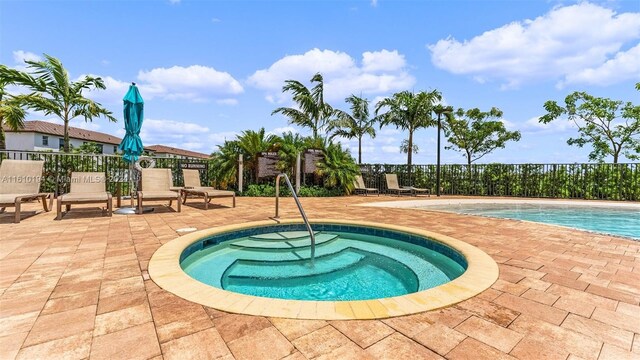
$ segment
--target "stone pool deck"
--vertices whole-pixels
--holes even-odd
[[[80,205],[60,221],[54,221],[54,211],[24,218],[20,224],[12,224],[12,212],[0,214],[0,359],[188,359],[192,358],[259,359],[398,359],[413,358],[436,359],[640,359],[640,242],[551,226],[515,221],[416,210],[353,206],[366,202],[399,200],[395,197],[354,196],[339,198],[305,198],[301,200],[310,218],[335,218],[369,221],[426,229],[463,240],[485,251],[500,265],[499,279],[490,289],[473,298],[441,310],[382,320],[332,321],[292,320],[230,314],[185,301],[157,287],[146,273],[149,260],[157,248],[181,235],[175,230],[190,227],[199,229],[265,219],[274,214],[273,198],[238,198],[238,207],[229,209],[224,198],[205,211],[201,205],[183,207],[182,214],[160,207],[146,215],[101,217],[99,211]],[[297,210],[291,199],[281,201],[282,218],[296,218]],[[27,204],[25,210],[42,209],[35,204]]]

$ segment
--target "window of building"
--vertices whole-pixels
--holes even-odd
[[[103,144],[96,144],[98,151],[98,153],[103,153],[104,151]]]
[[[42,136],[42,145],[44,146],[48,146],[49,143],[48,142],[49,139],[48,136]]]
[[[118,148],[115,144],[113,147],[113,152],[114,154],[117,153],[117,148]]]
[[[60,139],[59,140],[59,149],[63,149],[64,147],[64,139],[62,138]]]

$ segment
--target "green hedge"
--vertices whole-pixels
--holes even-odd
[[[342,189],[330,189],[318,186],[301,186],[298,195],[300,197],[332,197],[344,195]],[[246,190],[242,194],[242,196],[257,197],[275,197],[275,186],[268,184],[253,184],[247,186]],[[280,196],[287,197],[292,195],[288,187],[280,186]]]

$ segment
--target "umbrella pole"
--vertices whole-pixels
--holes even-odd
[[[133,163],[129,163],[129,186],[130,202],[130,206],[129,208],[125,207],[122,207],[113,212],[116,214],[127,215],[135,214],[136,213],[136,209],[134,206],[133,177]]]
[[[130,198],[130,202],[131,208],[134,208],[133,189],[133,181],[132,177],[133,173],[133,164],[134,163],[130,162],[129,169],[129,186]]]

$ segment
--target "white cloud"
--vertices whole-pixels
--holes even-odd
[[[217,71],[213,68],[197,65],[186,67],[175,66],[170,68],[156,68],[149,71],[139,71],[137,78],[137,84],[144,99],[149,100],[160,98],[167,100],[184,100],[194,102],[207,102],[215,99],[216,103],[224,105],[237,105],[237,100],[226,96],[241,94],[244,90],[239,82],[226,72]],[[88,96],[95,100],[108,103],[120,102],[128,90],[130,83],[116,79],[110,76],[90,75],[95,76],[100,76],[108,89],[88,92]],[[81,75],[78,79],[85,76]]]
[[[243,92],[244,90],[240,83],[228,73],[219,71],[213,68],[199,65],[193,65],[188,67],[174,66],[170,68],[156,68],[149,71],[140,71],[137,76],[138,80],[148,83],[163,89],[166,93],[164,96],[170,99],[187,99],[196,100],[205,98],[209,95],[232,94],[238,94]]]
[[[26,61],[41,61],[42,57],[34,53],[22,50],[12,51],[14,62],[19,65],[24,65],[25,60]]]
[[[170,133],[182,135],[187,134],[198,134],[209,131],[209,128],[200,125],[195,123],[175,121],[171,120],[167,120],[145,119],[143,125],[143,131],[147,130],[146,131],[150,133]]]
[[[384,49],[378,52],[363,52],[362,69],[365,72],[388,71],[395,71],[403,69],[406,65],[404,55],[399,54],[397,50],[389,51]]]
[[[168,1],[172,4],[177,4],[181,2],[181,0],[170,0]]]
[[[222,143],[222,141],[216,141],[215,134],[211,133],[209,128],[193,122],[161,119],[145,119],[141,131],[140,135],[145,145],[152,145],[159,144],[208,153],[214,151],[216,143]],[[118,134],[122,137],[123,131],[119,130]],[[229,133],[233,136],[235,136],[235,133]]]
[[[464,42],[451,38],[444,39],[428,46],[433,64],[440,68],[456,74],[466,74],[481,82],[496,80],[502,82],[504,88],[515,87],[529,80],[546,79],[558,79],[565,82],[591,81],[589,75],[578,75],[586,69],[599,69],[604,66],[602,74],[623,69],[623,75],[617,77],[616,81],[628,80],[629,73],[634,67],[627,62],[632,61],[636,51],[626,55],[617,55],[626,43],[635,45],[640,37],[640,13],[617,13],[610,9],[586,2],[574,5],[554,8],[544,16],[511,23],[484,33]],[[606,65],[607,61],[613,58],[618,60]]]
[[[316,48],[299,55],[288,55],[275,62],[267,69],[258,70],[248,78],[247,82],[254,87],[268,91],[265,98],[271,102],[282,102],[288,100],[291,95],[280,92],[285,80],[293,79],[307,83],[316,72],[323,74],[325,87],[325,97],[329,100],[341,100],[353,93],[366,95],[386,93],[412,87],[415,83],[415,78],[408,73],[404,56],[395,51],[382,50],[377,52],[363,52],[362,65],[358,65],[355,59],[348,54],[340,51],[320,50]]]
[[[227,140],[231,140],[235,139],[238,134],[237,132],[220,132],[218,133],[212,133],[207,136],[211,143],[212,141],[212,145],[218,145],[223,143]]]
[[[545,124],[539,122],[540,117],[534,117],[529,119],[523,123],[517,124],[513,124],[513,126],[523,132],[540,134],[541,133],[555,133],[553,134],[562,133],[568,131],[575,131],[577,128],[575,124],[571,121],[565,118],[560,118]]]
[[[217,18],[216,19],[215,17],[211,19],[212,23],[217,23],[221,22],[221,19]]]
[[[294,134],[299,134],[300,132],[298,128],[291,126],[287,126],[285,127],[281,127],[275,128],[272,130],[268,132],[270,134],[280,136],[284,133],[286,133],[290,132]]]
[[[565,81],[560,84],[562,86],[572,83],[578,83],[598,85],[608,85],[624,81],[628,79],[633,79],[640,80],[640,44],[639,44],[625,52],[618,52],[614,58],[608,60],[604,63],[597,67],[584,69],[578,72],[568,75]]]
[[[372,7],[377,7],[378,3],[378,0],[371,0],[371,2],[370,3]]]

